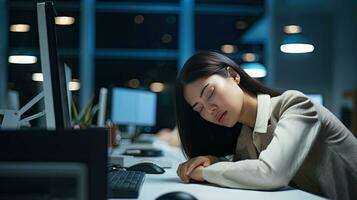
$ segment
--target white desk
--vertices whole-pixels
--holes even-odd
[[[147,174],[143,185],[140,191],[139,200],[154,200],[159,196],[166,193],[176,191],[185,191],[195,196],[199,200],[222,200],[253,199],[262,199],[266,200],[273,199],[271,200],[282,199],[296,200],[307,199],[325,199],[320,197],[300,190],[289,188],[277,191],[267,191],[245,190],[224,188],[208,184],[195,184],[191,183],[187,184],[182,182],[176,174],[176,169],[180,161],[183,157],[179,153],[179,149],[171,148],[173,149],[163,148],[170,151],[164,151],[167,158],[173,160],[173,167],[169,169],[164,169],[167,171],[163,174]]]

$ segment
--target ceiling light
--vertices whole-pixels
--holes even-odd
[[[75,20],[75,18],[74,17],[66,16],[59,16],[55,17],[55,24],[60,25],[70,25],[74,24]]]
[[[36,56],[26,55],[12,55],[8,57],[8,62],[14,64],[33,64],[37,62],[37,58]]]
[[[14,24],[10,25],[10,31],[13,32],[29,32],[30,30],[30,25],[26,24]]]
[[[302,31],[302,30],[301,26],[297,25],[288,25],[284,26],[284,32],[288,34],[294,34],[301,33]]]
[[[42,82],[43,80],[43,74],[41,73],[33,73],[32,75],[32,79],[33,81]]]
[[[290,35],[285,39],[280,47],[280,50],[285,53],[308,53],[314,51],[314,46],[311,44],[305,39],[300,35]]]
[[[165,87],[163,83],[159,82],[154,82],[150,84],[150,90],[154,92],[161,92],[163,91]]]
[[[136,15],[134,19],[134,22],[137,24],[142,24],[144,21],[144,16],[142,15]]]
[[[232,53],[236,52],[237,48],[236,46],[227,44],[226,45],[222,45],[221,47],[221,51],[228,54],[228,53]]]
[[[253,53],[244,53],[242,56],[242,60],[245,62],[252,62],[256,61],[256,55]]]
[[[237,21],[235,24],[236,29],[243,30],[241,29],[246,29],[248,25],[247,26],[247,22],[243,21]]]
[[[80,88],[80,83],[78,79],[74,79],[68,83],[68,89],[71,91],[78,91]]]
[[[132,88],[138,88],[140,85],[140,81],[137,79],[132,79],[128,81],[128,86]]]
[[[265,77],[267,73],[265,66],[260,63],[259,63],[253,62],[255,63],[245,63],[241,64],[241,68],[250,76],[254,78],[258,78]]]
[[[162,42],[165,43],[170,43],[172,41],[172,37],[171,34],[164,34],[161,38]]]

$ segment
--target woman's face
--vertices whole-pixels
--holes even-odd
[[[219,75],[214,75],[199,79],[189,84],[184,87],[184,98],[194,111],[198,112],[202,118],[212,123],[227,127],[232,127],[238,122],[242,108],[244,98],[244,94],[242,90],[238,85],[239,81],[239,76],[238,78],[228,77],[223,77]]]

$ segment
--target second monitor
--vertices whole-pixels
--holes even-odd
[[[133,89],[119,88],[112,88],[111,101],[111,119],[114,123],[118,124],[140,126],[155,126],[156,122],[156,115],[157,97],[156,93],[151,92],[137,89]]]

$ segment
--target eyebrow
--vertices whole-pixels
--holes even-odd
[[[202,89],[200,94],[200,98],[202,98],[202,96],[206,88],[208,87],[209,83],[207,83]],[[192,107],[193,109],[198,103],[197,102],[193,104]]]

